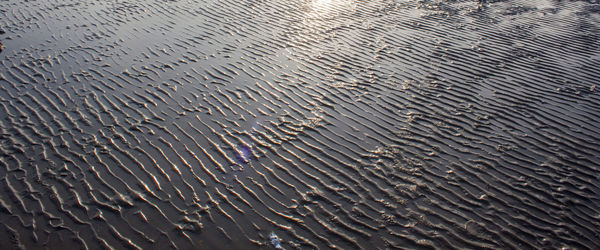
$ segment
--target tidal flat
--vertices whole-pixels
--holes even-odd
[[[581,1],[522,0],[142,0],[64,0],[31,1],[3,0],[0,5],[0,249],[600,249],[600,88],[600,4],[597,0]]]

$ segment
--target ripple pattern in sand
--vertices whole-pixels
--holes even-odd
[[[600,96],[595,86],[600,82],[600,5],[593,1],[504,1],[430,0],[408,1],[305,0],[75,1],[7,1],[3,1],[0,15],[0,244],[4,248],[166,249],[273,248],[278,240],[283,248],[339,248],[348,249],[403,248],[533,249],[569,247],[577,249],[600,249]]]

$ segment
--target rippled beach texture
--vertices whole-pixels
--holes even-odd
[[[30,1],[4,0],[0,4],[0,249],[384,249],[389,248],[412,249],[600,249],[600,5],[598,1],[408,0],[248,0]]]

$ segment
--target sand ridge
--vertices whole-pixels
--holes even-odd
[[[482,249],[599,248],[600,134],[598,119],[600,99],[596,86],[600,81],[599,4],[585,1],[480,1],[454,0],[386,1],[324,0],[262,1],[197,0],[183,1],[8,1],[3,1],[0,16],[0,39],[5,47],[0,56],[0,245],[25,248],[243,249],[264,248],[380,249],[389,248]]]

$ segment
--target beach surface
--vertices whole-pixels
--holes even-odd
[[[500,0],[479,1],[455,0],[252,0],[26,1],[6,0],[0,6],[0,248],[9,249],[425,249],[600,249],[600,5],[598,1]]]

